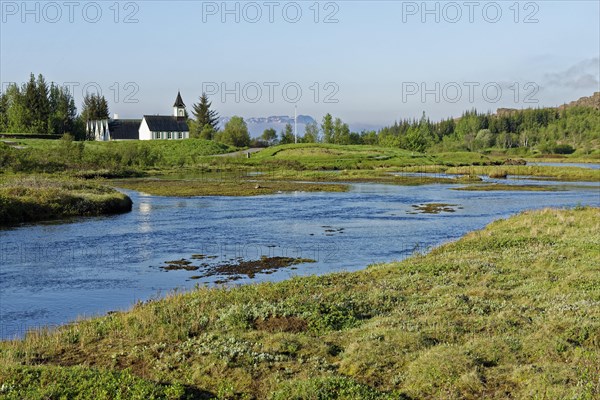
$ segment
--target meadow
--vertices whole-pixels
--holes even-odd
[[[292,144],[270,147],[246,157],[242,150],[237,157],[223,156],[238,149],[207,140],[108,142],[75,142],[67,138],[62,140],[15,139],[8,145],[0,142],[0,176],[50,174],[59,179],[103,179],[102,184],[141,191],[149,194],[167,196],[252,196],[294,191],[321,191],[336,192],[348,190],[348,183],[359,182],[383,183],[396,185],[461,184],[479,183],[481,174],[492,177],[525,176],[536,179],[571,181],[600,181],[600,170],[572,167],[513,165],[526,163],[521,159],[514,160],[498,155],[486,155],[474,152],[456,152],[425,154],[400,149],[358,145],[313,144]],[[504,186],[483,185],[473,190],[501,190]],[[519,190],[541,190],[534,187],[524,186]]]

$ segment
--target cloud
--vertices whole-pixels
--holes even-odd
[[[590,59],[584,60],[563,71],[552,73],[544,74],[544,86],[563,87],[573,89],[591,89],[598,90],[598,86],[600,85],[600,59],[598,57]]]

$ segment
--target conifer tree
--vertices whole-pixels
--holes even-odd
[[[195,136],[207,139],[213,139],[214,134],[218,129],[219,121],[219,117],[217,112],[211,109],[212,104],[208,99],[207,95],[204,92],[199,99],[199,103],[193,105],[192,113],[196,119],[195,130]]]

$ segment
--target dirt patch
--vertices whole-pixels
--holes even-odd
[[[266,274],[271,274],[279,269],[299,264],[316,262],[315,260],[302,258],[280,257],[269,257],[263,256],[257,260],[244,260],[240,258],[231,259],[228,262],[216,264],[204,263],[198,266],[192,265],[192,261],[184,259],[165,262],[166,266],[161,266],[160,268],[167,271],[177,270],[196,271],[201,269],[203,273],[192,276],[188,279],[202,279],[217,276],[221,278],[214,283],[221,284],[241,279],[245,276],[252,279],[259,273]],[[212,259],[218,256],[212,256],[196,254],[191,257],[196,260]]]
[[[456,212],[457,209],[461,209],[463,208],[455,204],[437,203],[430,203],[424,204],[412,205],[414,211],[406,213],[411,214],[416,214],[420,213],[427,214],[438,214],[444,212],[451,213]]]
[[[283,268],[298,264],[307,263],[313,263],[317,261],[310,259],[283,257],[269,257],[263,256],[258,260],[244,261],[240,261],[236,263],[226,263],[213,266],[208,266],[204,277],[217,276],[223,276],[228,278],[228,280],[234,280],[239,279],[244,275],[250,278],[254,278],[257,273],[270,274],[281,268]]]
[[[191,265],[192,263],[193,262],[183,259],[180,260],[168,261],[165,262],[166,266],[161,266],[160,268],[168,271],[173,270],[180,270],[195,271],[199,269],[201,267]]]
[[[303,332],[307,330],[308,326],[307,322],[301,318],[290,316],[292,317],[270,317],[266,319],[257,319],[254,323],[256,329],[272,333],[282,332],[297,333]]]

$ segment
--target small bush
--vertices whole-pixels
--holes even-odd
[[[571,146],[567,144],[559,144],[561,145],[556,145],[553,150],[554,153],[557,154],[571,154],[575,152],[575,149]]]

